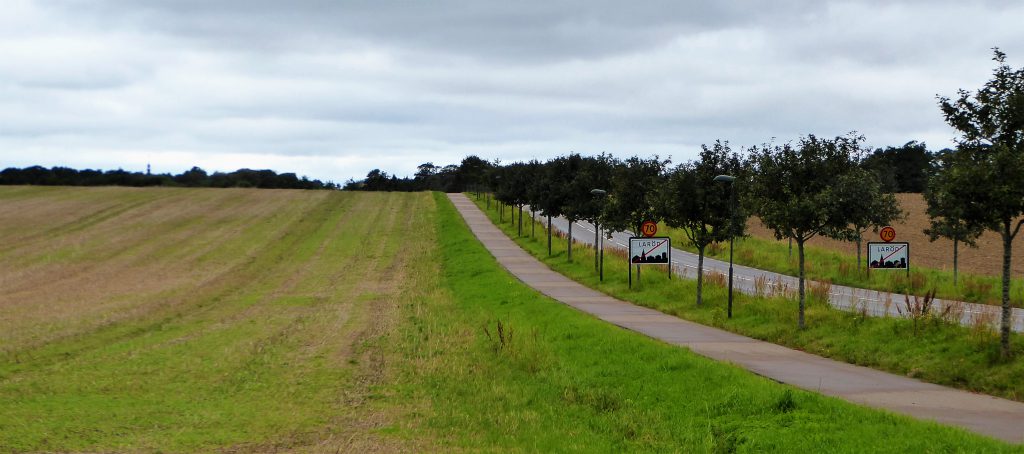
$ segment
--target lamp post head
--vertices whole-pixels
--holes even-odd
[[[719,175],[715,177],[714,177],[713,181],[717,181],[731,183],[736,179],[736,177],[728,175]]]
[[[595,196],[603,196],[607,194],[607,191],[600,189],[591,189],[590,193]]]

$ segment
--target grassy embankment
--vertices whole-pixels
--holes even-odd
[[[998,335],[985,324],[992,320],[979,320],[975,326],[965,327],[933,317],[914,320],[869,317],[860,312],[848,312],[834,309],[826,303],[827,285],[808,285],[807,329],[797,330],[797,303],[793,296],[794,289],[773,296],[770,285],[761,296],[734,293],[734,317],[726,318],[727,291],[724,287],[726,279],[721,273],[713,273],[705,279],[704,304],[698,307],[695,302],[696,284],[694,278],[668,280],[663,266],[644,268],[640,285],[628,289],[625,253],[618,256],[606,251],[604,282],[599,282],[594,267],[594,250],[586,245],[575,244],[572,263],[567,261],[565,239],[554,239],[553,256],[547,256],[547,242],[540,224],[536,226],[537,237],[530,238],[529,215],[524,220],[524,237],[516,238],[519,226],[511,224],[507,211],[502,229],[525,249],[549,266],[579,282],[608,294],[690,320],[831,358],[918,378],[927,381],[1012,399],[1024,401],[1024,345],[1019,334],[1012,334],[1013,361],[1005,362],[999,359]],[[493,204],[487,215],[497,224],[499,216]],[[477,201],[478,206],[485,210],[484,201]],[[893,305],[906,304],[902,301],[893,301]],[[949,318],[958,319],[958,314],[952,313]]]
[[[866,409],[793,389],[595,320],[536,293],[503,271],[468,231],[444,195],[240,190],[0,188],[0,208],[6,215],[0,252],[0,451],[359,451],[621,451],[625,450],[723,452],[730,450],[828,452],[900,451],[1021,452],[1016,448],[957,430]]]
[[[535,451],[621,452],[640,451],[731,452],[735,450],[801,452],[962,451],[1003,449],[956,430],[871,410],[794,389],[619,328],[580,313],[531,290],[501,268],[469,232],[453,208],[438,194],[441,263],[448,295],[421,303],[429,306],[413,312],[416,329],[408,333],[405,342],[421,347],[411,367],[420,378],[412,377],[407,389],[423,391],[422,383],[429,384],[436,414],[427,425],[447,433],[459,448],[500,452]],[[499,320],[510,337],[503,343],[496,333]]]
[[[805,269],[806,276],[810,279],[859,288],[918,295],[934,290],[938,298],[994,305],[1001,305],[1002,286],[1000,276],[959,273],[957,286],[953,284],[953,274],[951,270],[943,270],[913,265],[909,274],[904,271],[888,270],[877,270],[867,273],[862,266],[858,271],[856,255],[819,247],[805,246]],[[795,242],[791,256],[787,242],[753,236],[735,239],[734,261],[739,264],[792,276],[798,275],[798,258]],[[658,227],[660,234],[671,237],[675,247],[696,253],[696,249],[690,245],[683,231],[667,227],[662,224]],[[1015,307],[1024,307],[1024,279],[1011,279],[1011,304]],[[722,260],[729,260],[729,243],[711,245],[705,251],[707,256]],[[911,245],[911,261],[915,247],[937,247],[932,245]]]

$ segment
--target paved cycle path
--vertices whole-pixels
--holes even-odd
[[[450,199],[461,214],[474,234],[505,268],[525,283],[552,298],[614,324],[672,344],[686,347],[699,354],[713,359],[732,363],[768,378],[807,390],[841,398],[856,403],[965,428],[975,432],[1014,443],[1024,443],[1024,403],[953,389],[867,368],[828,359],[687,321],[647,308],[624,302],[584,286],[550,269],[522,249],[495,226],[477,206],[463,194],[449,194]]]

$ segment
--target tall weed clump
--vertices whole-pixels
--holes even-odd
[[[506,358],[512,362],[521,369],[531,374],[535,374],[546,368],[550,362],[550,353],[543,348],[544,343],[539,339],[539,334],[536,328],[532,329],[526,337],[518,335],[510,324],[497,320],[492,330],[490,321],[483,325],[483,331],[490,351],[497,357]]]

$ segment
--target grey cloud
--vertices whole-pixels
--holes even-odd
[[[953,135],[935,106],[934,95],[980,85],[991,70],[989,46],[1003,46],[1015,66],[1024,63],[1024,31],[1014,22],[1022,8],[1011,2],[725,2],[500,2],[174,1],[72,0],[39,3],[38,23],[28,23],[1,47],[0,78],[0,150],[39,150],[54,161],[109,152],[121,159],[139,154],[183,166],[239,160],[237,167],[256,167],[258,163],[295,163],[316,178],[358,178],[375,166],[400,175],[410,174],[420,162],[450,163],[470,153],[504,161],[548,157],[567,152],[674,155],[677,161],[693,156],[700,144],[727,138],[737,148],[776,138],[785,142],[802,134],[835,135],[858,129],[877,147],[918,139],[940,148]],[[968,33],[956,28],[963,22],[988,24]]]
[[[297,46],[311,48],[370,42],[427,52],[460,54],[483,60],[548,61],[564,58],[597,58],[660,45],[676,36],[727,27],[775,24],[821,9],[822,2],[798,0],[767,3],[754,1],[732,2],[681,2],[668,0],[636,3],[600,1],[469,2],[453,0],[422,2],[338,1],[163,1],[144,2],[108,0],[69,2],[76,15],[107,23],[111,17],[124,26],[158,30],[174,35],[229,47],[270,52],[287,51]]]

